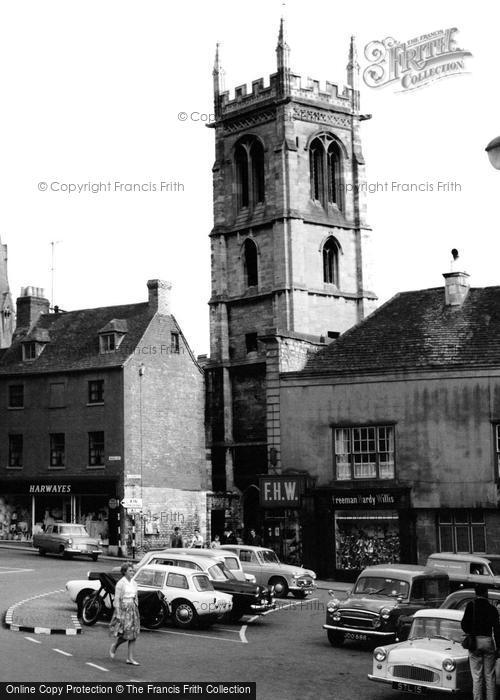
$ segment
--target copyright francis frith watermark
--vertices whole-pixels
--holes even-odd
[[[398,92],[406,92],[426,86],[437,80],[466,73],[465,59],[472,56],[471,53],[458,47],[456,43],[457,28],[448,28],[425,34],[403,42],[390,37],[380,41],[373,41],[365,46],[364,55],[370,63],[363,72],[363,78],[366,85],[373,88],[385,87],[391,83],[398,87]]]

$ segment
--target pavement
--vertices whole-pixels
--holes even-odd
[[[82,629],[75,612],[75,605],[70,599],[65,589],[62,588],[25,599],[18,602],[9,608],[5,614],[4,625],[14,631],[25,631],[37,634],[66,634],[73,635],[80,634]],[[316,580],[316,587],[321,590],[333,590],[335,597],[344,598],[347,590],[351,589],[353,584],[330,580]],[[5,541],[0,541],[0,548],[25,551],[31,548],[31,543],[27,542]],[[101,555],[99,559],[115,563],[122,562],[124,558],[106,555]]]

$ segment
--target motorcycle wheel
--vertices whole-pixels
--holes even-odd
[[[149,629],[157,629],[163,625],[168,614],[168,610],[165,605],[161,605],[157,612],[152,614],[147,615],[141,618],[141,623]]]
[[[89,626],[94,625],[97,621],[100,615],[102,610],[103,604],[101,596],[96,593],[85,600],[82,610],[82,621],[85,625]]]

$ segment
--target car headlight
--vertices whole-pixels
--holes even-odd
[[[387,653],[385,649],[380,647],[374,650],[374,657],[376,661],[380,662],[385,661],[387,657]]]
[[[450,658],[446,658],[443,662],[442,665],[443,669],[447,672],[451,672],[455,670],[456,666],[456,661]]]
[[[390,617],[391,609],[386,607],[382,607],[380,611],[380,615],[382,619],[386,620]]]
[[[254,575],[250,574],[245,574],[245,580],[250,583],[256,583],[256,578]]]
[[[339,609],[340,603],[337,599],[333,599],[328,602],[327,607],[327,612],[332,613]]]
[[[67,544],[72,545],[73,543],[73,541],[70,537],[67,541]]]

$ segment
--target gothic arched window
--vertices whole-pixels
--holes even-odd
[[[334,284],[338,287],[339,285],[339,247],[337,241],[331,235],[324,244],[322,253],[323,255],[323,278],[325,283]]]
[[[339,145],[330,134],[321,134],[313,140],[309,148],[310,156],[310,170],[311,196],[313,200],[320,202],[326,209],[328,204],[336,205],[341,211],[343,209],[342,186],[342,154]]]
[[[256,245],[254,241],[248,238],[245,240],[243,253],[244,261],[244,267],[247,287],[258,285],[258,254]]]
[[[235,151],[235,158],[238,201],[238,209],[249,208],[253,208],[258,204],[264,202],[265,196],[264,149],[262,143],[257,139],[253,137],[245,137],[237,145]]]

